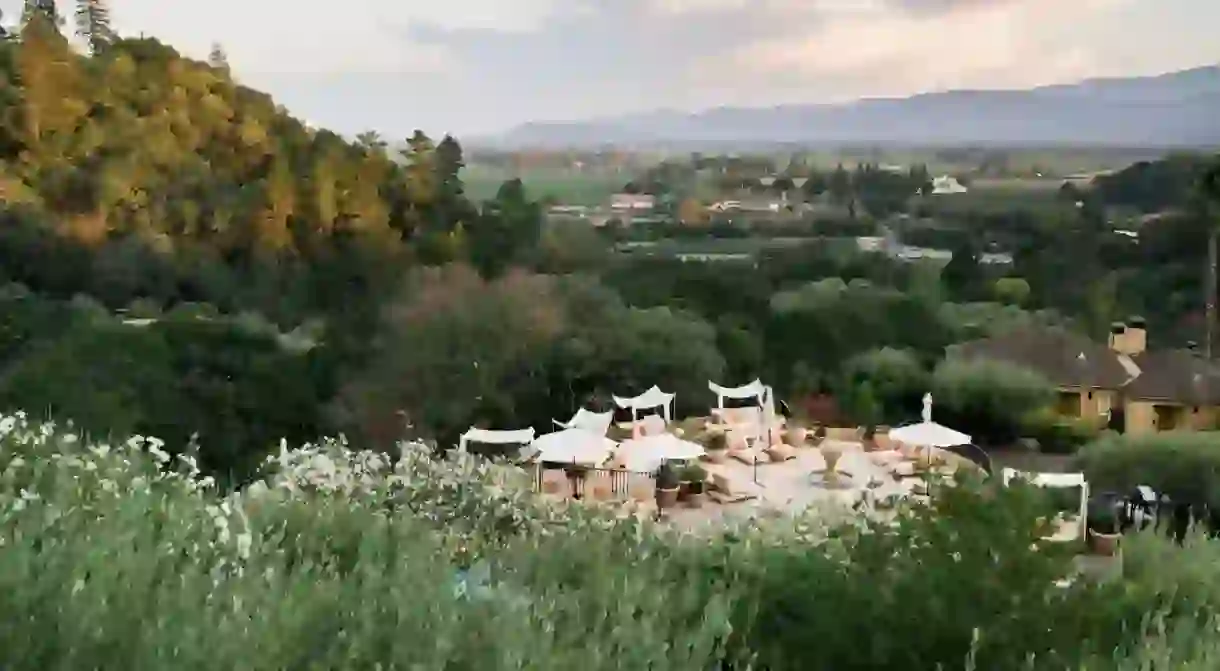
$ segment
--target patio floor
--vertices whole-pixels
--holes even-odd
[[[756,498],[739,502],[722,504],[711,501],[696,509],[680,506],[669,512],[669,519],[676,525],[693,529],[704,524],[766,516],[789,515],[803,512],[813,507],[823,510],[841,509],[846,513],[860,499],[872,479],[881,484],[872,490],[878,499],[894,494],[909,494],[917,479],[894,480],[884,468],[875,464],[859,443],[832,440],[844,450],[836,468],[840,475],[839,488],[826,487],[823,478],[825,463],[821,450],[811,447],[797,449],[797,458],[779,463],[760,463],[756,467],[731,459],[722,464],[704,464],[709,472],[720,473],[734,483],[734,489],[752,493]]]

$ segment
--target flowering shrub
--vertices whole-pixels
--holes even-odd
[[[963,487],[937,497],[933,508],[904,510],[886,522],[832,516],[828,509],[686,533],[577,504],[551,503],[530,494],[529,473],[462,454],[439,458],[425,445],[403,443],[395,454],[353,451],[340,438],[279,452],[266,461],[263,479],[240,491],[223,494],[188,455],[172,458],[158,439],[139,437],[111,444],[83,439],[68,426],[34,422],[16,414],[0,418],[0,618],[0,662],[6,668],[289,668],[686,669],[959,668],[1106,668],[1204,668],[1220,648],[1214,623],[1220,603],[1216,542],[1199,539],[1182,551],[1149,534],[1132,541],[1127,585],[1057,588],[1054,583],[1068,568],[1067,558],[1029,549],[1042,508],[1023,487],[995,493]]]

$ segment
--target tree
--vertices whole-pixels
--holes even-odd
[[[678,209],[678,219],[681,224],[694,226],[707,224],[709,220],[708,212],[698,200],[693,198],[685,198],[680,203]]]
[[[942,271],[941,278],[950,297],[957,300],[970,300],[979,295],[981,289],[985,292],[987,287],[981,287],[983,274],[978,255],[978,250],[974,241],[968,238],[963,240],[952,251],[952,257]]]
[[[496,277],[510,265],[521,260],[528,253],[536,249],[541,235],[543,213],[541,207],[528,199],[524,186],[519,178],[503,182],[494,199],[485,203],[481,213],[469,231],[469,251],[472,262],[485,277]]]
[[[836,204],[843,205],[848,205],[852,199],[852,187],[851,176],[841,163],[830,176],[827,184],[827,188],[831,197]]]
[[[387,306],[377,349],[368,368],[355,378],[343,394],[340,411],[363,434],[384,443],[402,435],[404,421],[423,434],[451,439],[481,418],[507,426],[515,420],[513,395],[530,393],[523,386],[546,347],[563,330],[564,316],[553,278],[515,273],[487,283],[470,268],[454,266],[419,271],[410,276],[402,298]]]
[[[62,18],[59,14],[55,0],[25,0],[21,22],[22,27],[26,27],[37,17],[45,21],[46,25],[57,32],[59,27],[63,24]]]
[[[908,421],[918,413],[923,395],[929,390],[929,375],[917,357],[911,351],[888,348],[882,348],[853,356],[843,366],[843,394],[846,398],[860,400],[855,395],[866,386],[870,397],[869,402],[877,405],[855,419],[863,424],[865,420],[897,422]]]
[[[103,0],[77,0],[76,13],[76,35],[85,40],[91,54],[95,55],[99,54],[116,39],[111,26],[109,9]]]

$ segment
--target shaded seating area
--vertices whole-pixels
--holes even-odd
[[[621,409],[630,411],[631,417],[631,422],[629,426],[634,435],[639,429],[640,415],[641,411],[654,410],[660,409],[660,416],[663,421],[663,426],[667,426],[672,420],[674,394],[664,392],[654,385],[644,392],[634,397],[627,397],[613,396],[614,403]]]

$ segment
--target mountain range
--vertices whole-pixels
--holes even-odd
[[[928,93],[902,98],[874,98],[834,104],[787,105],[765,108],[722,107],[696,113],[659,111],[572,122],[534,122],[521,125],[490,141],[498,146],[547,148],[607,146],[787,144],[818,145],[868,144],[885,145],[991,145],[1014,146],[1061,145],[1147,147],[1191,147],[1220,145],[1220,64],[1149,77],[1104,78],[1023,90],[962,90]]]

